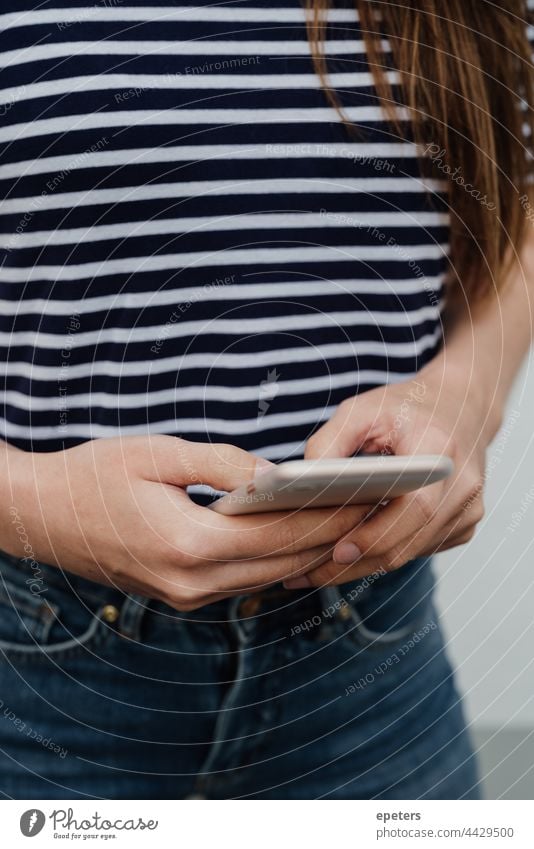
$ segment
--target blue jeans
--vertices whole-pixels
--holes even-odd
[[[450,799],[478,797],[475,763],[432,601],[433,578],[429,560],[418,559],[394,573],[319,592],[271,590],[260,595],[225,600],[191,613],[179,613],[160,603],[120,593],[50,567],[0,555],[0,792],[16,799],[91,798],[251,798]]]

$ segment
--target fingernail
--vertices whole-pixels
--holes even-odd
[[[334,551],[333,558],[335,562],[341,565],[347,565],[351,564],[361,557],[361,551],[354,543],[348,542],[344,542],[337,546]]]
[[[275,464],[262,457],[258,457],[256,460],[255,471],[255,475],[261,474],[274,466]]]
[[[306,574],[298,577],[287,580],[283,582],[283,586],[287,589],[300,589],[312,587],[312,583]]]

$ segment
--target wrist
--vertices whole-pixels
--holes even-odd
[[[455,418],[464,409],[471,419],[479,423],[480,441],[487,446],[494,438],[502,425],[504,413],[505,397],[494,377],[490,380],[486,369],[477,370],[475,363],[465,358],[458,358],[451,355],[450,351],[443,351],[420,371],[421,378],[427,383],[434,386],[436,396],[442,393],[446,403],[451,403],[451,396],[456,399],[459,408],[458,412],[454,412]]]
[[[33,466],[36,455],[18,449],[5,443],[1,443],[0,454],[0,473],[4,484],[0,489],[0,548],[10,554],[20,557],[28,556],[28,546],[32,547],[30,527],[36,501],[35,496],[36,487],[31,485],[35,477]]]

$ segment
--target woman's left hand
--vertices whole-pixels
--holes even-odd
[[[483,492],[486,450],[490,440],[486,424],[488,401],[472,391],[460,369],[456,374],[433,368],[431,363],[412,380],[377,388],[341,402],[333,417],[309,439],[305,454],[305,458],[348,457],[356,452],[402,454],[445,454],[454,462],[454,472],[449,478],[392,500],[385,506],[371,512],[368,517],[336,544],[331,560],[304,575],[284,583],[289,589],[344,583],[380,571],[397,569],[412,559],[463,544],[471,539],[483,514]]]

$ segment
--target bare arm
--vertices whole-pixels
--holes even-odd
[[[483,497],[487,448],[499,429],[507,396],[532,339],[534,290],[534,235],[532,231],[502,290],[474,309],[465,308],[448,316],[444,345],[440,353],[416,375],[416,380],[392,384],[348,399],[340,405],[334,416],[308,441],[307,457],[349,456],[359,449],[372,452],[391,451],[398,454],[443,453],[453,458],[456,473],[449,479],[393,501],[367,521],[363,521],[337,543],[333,559],[305,575],[285,583],[290,588],[347,582],[380,569],[396,569],[411,559],[460,545],[470,540],[483,514]]]
[[[482,437],[491,440],[499,429],[503,411],[510,389],[534,336],[534,227],[528,236],[520,257],[511,270],[505,285],[496,297],[470,311],[467,307],[461,312],[450,316],[450,325],[446,328],[444,349],[420,374],[441,375],[444,381],[453,380],[465,392],[466,400],[473,398],[475,404],[483,413],[485,424]]]

